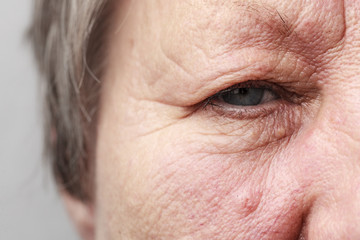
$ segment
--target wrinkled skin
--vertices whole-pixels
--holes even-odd
[[[95,203],[96,239],[324,239],[360,239],[360,0],[325,0],[321,1],[289,0],[285,1],[271,0],[258,1],[244,0],[152,0],[148,1],[133,1],[129,16],[123,25],[125,8],[120,7],[114,15],[113,33],[109,39],[109,58],[102,88],[96,152],[96,199]],[[281,98],[257,106],[243,107],[220,103],[206,104],[209,97],[231,86],[248,81],[280,86],[284,93]]]

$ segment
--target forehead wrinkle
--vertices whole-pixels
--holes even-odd
[[[198,54],[197,59],[202,59],[204,63],[209,64],[213,61],[217,61],[222,58],[231,55],[239,50],[249,47],[253,47],[271,50],[287,48],[284,46],[284,39],[292,34],[292,27],[288,22],[286,15],[282,14],[275,8],[262,3],[243,1],[236,1],[225,6],[224,3],[220,4],[223,1],[212,1],[213,5],[210,11],[206,12],[200,8],[195,11],[191,9],[180,15],[180,24],[175,24],[163,35],[163,39],[172,39],[176,34],[183,41],[160,41],[161,48],[167,57],[180,65],[186,64],[185,58],[194,59],[194,54]],[[191,74],[192,65],[188,66],[181,66],[182,69],[187,69]],[[200,21],[194,21],[198,15],[204,16]],[[190,52],[185,46],[192,49]]]
[[[181,43],[171,42],[172,47],[177,47],[175,51],[169,46],[167,50],[174,53],[167,55],[177,58],[185,57],[181,55],[191,55],[187,58],[194,59],[194,53],[200,49],[209,62],[228,56],[239,50],[250,47],[253,48],[290,52],[306,58],[311,64],[314,58],[333,46],[337,42],[336,37],[338,31],[333,31],[331,27],[336,24],[337,18],[330,18],[337,15],[337,4],[333,3],[329,0],[329,3],[308,3],[304,1],[286,3],[277,5],[273,1],[266,2],[262,1],[238,0],[230,2],[222,0],[207,1],[208,5],[201,1],[193,0],[189,2],[199,3],[200,2],[205,6],[202,8],[194,8],[186,9],[178,20],[184,21],[179,25],[168,32],[170,36],[179,35],[182,40]],[[193,47],[197,45],[200,48],[193,51],[186,51],[183,43],[189,43]],[[184,68],[191,69],[193,66],[184,66]],[[330,17],[329,20],[325,20],[324,16]],[[186,64],[186,61],[178,61],[178,62]]]
[[[222,0],[222,4],[212,10],[216,12],[222,12],[222,14],[212,14],[206,31],[208,32],[208,39],[212,39],[215,35],[219,39],[214,39],[219,48],[224,51],[219,54],[227,54],[232,51],[243,48],[254,47],[271,50],[278,50],[291,51],[291,45],[296,42],[300,45],[307,45],[306,41],[299,39],[295,30],[295,24],[298,20],[298,13],[292,13],[291,19],[281,11],[286,11],[286,9],[279,10],[275,6],[259,1],[250,1],[238,0],[232,2],[230,6],[224,4]],[[218,35],[213,31],[222,31],[224,34]],[[202,41],[202,46],[205,46]],[[213,51],[212,47],[210,50]]]
[[[272,50],[290,51],[311,58],[314,52],[317,51],[318,55],[340,44],[344,30],[344,23],[341,22],[344,9],[343,10],[342,1],[334,2],[327,0],[322,3],[313,3],[299,0],[294,2],[290,1],[289,4],[276,4],[272,1],[254,0],[234,0],[232,8],[244,15],[239,18],[236,23],[240,28],[236,29],[232,29],[235,36],[238,29],[237,39],[233,38],[234,48],[245,47],[254,47],[265,48]],[[334,26],[338,26],[337,31],[334,31]],[[242,27],[246,30],[242,32]]]

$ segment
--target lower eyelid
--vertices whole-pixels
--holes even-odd
[[[303,106],[281,100],[266,104],[266,108],[243,109],[239,110],[233,109],[232,110],[226,109],[222,106],[209,105],[206,110],[200,112],[197,116],[200,117],[201,126],[213,126],[209,129],[216,132],[216,134],[226,136],[235,136],[241,139],[241,137],[248,136],[247,134],[260,133],[262,138],[253,143],[248,143],[252,146],[251,144],[257,144],[261,142],[265,145],[272,141],[276,141],[281,138],[292,135],[300,129],[303,119]],[[258,146],[253,145],[257,148]]]

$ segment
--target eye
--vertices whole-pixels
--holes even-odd
[[[218,93],[218,99],[228,104],[238,106],[255,106],[261,104],[262,104],[275,100],[278,98],[275,93],[270,90],[265,88],[260,88],[249,87],[245,88],[236,88],[223,91]]]
[[[284,90],[278,86],[262,81],[249,81],[239,84],[237,84],[227,89],[221,91],[212,96],[208,99],[207,104],[222,106],[226,105],[239,108],[241,107],[245,107],[247,108],[256,106],[271,102],[280,98],[280,96],[284,96]]]
[[[207,110],[214,112],[221,116],[240,119],[253,118],[269,114],[277,109],[281,109],[282,106],[287,105],[287,103],[291,103],[290,96],[292,94],[280,86],[266,81],[256,80],[237,84],[227,89],[220,91],[207,99],[203,103],[203,107],[212,106],[212,108]]]

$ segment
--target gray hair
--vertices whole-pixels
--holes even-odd
[[[29,35],[33,48],[40,73],[44,80],[43,84],[46,125],[45,134],[45,149],[55,177],[62,190],[83,201],[91,201],[93,188],[93,165],[92,161],[96,136],[96,116],[101,74],[105,63],[107,22],[110,9],[108,0],[35,0],[33,20],[30,29]]]

